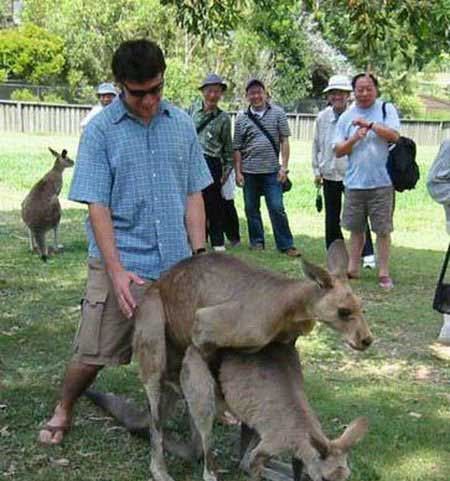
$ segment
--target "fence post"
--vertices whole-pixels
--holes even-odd
[[[23,111],[23,107],[21,101],[17,102],[17,120],[19,131],[23,133],[24,131],[24,126]]]

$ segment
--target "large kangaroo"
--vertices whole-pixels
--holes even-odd
[[[350,448],[360,441],[367,431],[367,418],[359,418],[352,422],[338,439],[330,441],[323,432],[320,423],[309,404],[304,392],[304,383],[300,361],[294,344],[272,343],[256,353],[244,353],[234,350],[225,350],[220,356],[218,371],[219,388],[224,397],[225,407],[256,433],[248,446],[241,463],[243,469],[250,472],[253,480],[260,481],[261,475],[270,477],[275,470],[278,479],[291,479],[288,466],[278,463],[266,468],[265,463],[272,457],[282,454],[291,454],[294,463],[308,474],[312,481],[345,481],[350,475],[347,458]],[[215,413],[205,393],[214,386],[208,385],[209,373],[199,379],[197,374],[202,372],[203,364],[195,348],[191,346],[186,353],[182,375],[182,383],[189,385],[187,400],[194,423],[200,429],[207,429],[200,434],[203,438],[211,436],[212,423]],[[91,391],[88,396],[117,419],[131,432],[148,435],[149,417],[147,412],[138,410],[131,403],[111,394],[96,393]],[[169,436],[164,436],[164,449],[184,458],[196,458],[195,447],[177,443]],[[300,481],[300,473],[294,471],[294,479]],[[200,360],[199,370],[195,369],[195,363]],[[173,403],[169,404],[173,412]]]
[[[273,341],[288,343],[311,331],[318,319],[343,334],[345,340],[353,349],[364,350],[372,343],[372,336],[362,313],[360,300],[353,294],[347,280],[347,255],[343,241],[335,241],[328,251],[328,271],[302,259],[304,271],[309,279],[301,281],[250,266],[233,257],[217,253],[195,257],[180,262],[149,287],[135,317],[134,351],[140,366],[140,373],[150,406],[151,472],[156,481],[173,481],[167,471],[163,453],[163,435],[160,416],[160,399],[168,361],[174,363],[175,353],[182,357],[189,346],[189,353],[196,352],[195,363],[186,358],[181,369],[182,388],[191,410],[195,409],[196,393],[191,391],[192,383],[183,382],[183,378],[198,380],[198,387],[203,384],[202,396],[211,411],[215,411],[214,383],[207,362],[214,362],[216,350],[225,348],[240,349],[254,353]],[[210,416],[204,418],[206,425],[196,426],[202,438],[204,461],[204,481],[216,480],[208,465],[209,437],[211,420]]]
[[[45,240],[46,232],[53,229],[54,235],[54,249],[56,252],[59,248],[58,239],[58,229],[61,217],[61,208],[58,197],[62,188],[62,177],[64,169],[74,165],[74,161],[67,157],[67,151],[63,150],[60,154],[49,147],[50,151],[56,159],[52,169],[41,179],[35,184],[29,193],[22,202],[22,219],[27,226],[29,231],[30,247],[32,251],[37,250],[44,262],[48,259],[48,251]]]

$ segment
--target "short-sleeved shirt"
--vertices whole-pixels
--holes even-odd
[[[236,119],[233,142],[233,149],[241,152],[242,160],[242,172],[252,174],[270,173],[277,172],[280,167],[278,156],[269,140],[256,124],[249,118],[247,112],[242,112]],[[267,104],[267,108],[262,117],[257,116],[260,122],[271,135],[280,150],[281,138],[290,136],[290,130],[285,112],[279,107],[275,105]]]
[[[388,142],[370,129],[365,138],[361,139],[353,146],[352,151],[348,156],[348,166],[344,180],[345,187],[349,189],[370,189],[391,186],[392,183],[386,168],[386,164],[388,156]],[[344,141],[351,137],[359,127],[352,125],[353,120],[362,117],[367,121],[382,124],[396,131],[400,130],[400,121],[395,107],[391,103],[386,103],[386,115],[383,119],[382,101],[378,99],[368,108],[361,108],[354,104],[345,112],[339,118],[333,143],[335,145]]]
[[[85,203],[98,203],[110,208],[116,244],[124,268],[148,279],[156,279],[164,271],[180,260],[190,255],[190,251],[185,223],[185,214],[188,195],[201,191],[212,182],[191,118],[184,112],[165,101],[161,102],[159,111],[148,125],[128,112],[123,100],[119,98],[96,116],[88,123],[81,137],[69,198],[74,201]],[[88,217],[86,224],[90,257],[102,258],[94,237],[92,227]]]
[[[205,112],[202,104],[191,110],[191,114],[196,128],[212,117],[212,119],[198,134],[199,140],[205,155],[220,159],[225,170],[231,169],[232,165],[232,147],[231,124],[231,119],[228,113],[218,109],[213,112]]]

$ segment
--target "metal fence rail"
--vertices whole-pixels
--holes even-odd
[[[81,133],[80,123],[90,110],[92,106],[80,105],[56,104],[10,101],[0,100],[0,131],[9,132],[38,133],[58,133],[72,135],[77,135]],[[402,135],[413,138],[419,145],[438,145],[445,139],[450,137],[450,121],[402,120]],[[304,114],[288,113],[287,115],[293,138],[297,140],[312,141],[314,130],[314,124],[316,116],[311,114]],[[232,112],[233,125],[236,113]]]

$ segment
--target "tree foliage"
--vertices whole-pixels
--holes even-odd
[[[32,24],[27,24],[19,28],[11,28],[0,31],[0,70],[5,71],[8,78],[26,79],[32,83],[53,82],[60,78],[63,72],[65,62],[64,51],[64,42],[59,36],[51,33],[44,29]]]

